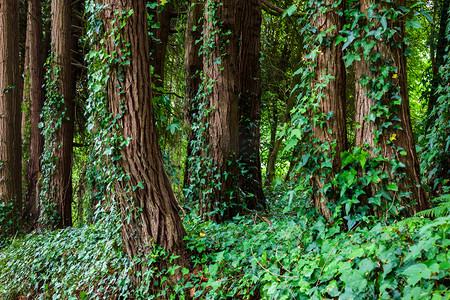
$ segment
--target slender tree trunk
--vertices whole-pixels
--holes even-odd
[[[283,140],[282,138],[276,138],[276,127],[275,130],[273,147],[270,151],[268,157],[267,172],[266,170],[267,175],[267,179],[266,184],[268,186],[272,184],[275,178],[275,164],[282,144]],[[290,121],[290,116],[291,118],[290,112],[294,106],[295,102],[295,97],[288,97],[287,99],[286,106],[281,125],[282,126]]]
[[[151,75],[149,65],[149,45],[147,29],[146,0],[102,0],[105,7],[103,14],[107,36],[114,31],[119,17],[133,9],[134,13],[126,19],[125,26],[119,31],[122,38],[117,45],[114,40],[114,36],[109,37],[106,41],[106,48],[109,54],[118,53],[118,57],[122,57],[125,51],[130,51],[125,60],[121,58],[119,63],[112,64],[108,88],[108,102],[111,113],[116,116],[122,114],[118,121],[124,140],[129,139],[129,144],[122,147],[120,151],[121,157],[119,163],[129,179],[116,182],[116,187],[119,198],[118,204],[121,212],[123,241],[129,257],[144,258],[153,253],[156,246],[160,246],[171,254],[180,255],[171,263],[187,267],[189,263],[189,257],[183,239],[186,234],[179,215],[180,208],[177,202],[164,168],[161,151],[158,144],[158,135],[152,103]],[[148,267],[144,264],[135,264],[132,280],[135,285],[139,286]],[[169,266],[169,261],[162,261],[158,269]],[[176,280],[182,276],[179,269],[175,274]],[[129,63],[124,62],[129,59]]]
[[[151,52],[150,63],[154,69],[152,79],[155,86],[154,94],[157,95],[161,94],[162,90],[164,87],[164,79],[165,75],[164,69],[166,53],[167,53],[167,46],[170,30],[170,26],[172,7],[171,3],[166,1],[164,5],[161,5],[162,1],[158,0],[157,11],[151,11],[158,24],[159,22],[159,27],[151,29],[151,33],[150,46]]]
[[[52,12],[52,30],[51,35],[52,47],[52,51],[54,59],[54,67],[59,69],[58,77],[56,80],[58,91],[64,102],[60,110],[61,114],[54,117],[62,118],[61,127],[54,133],[56,138],[56,145],[62,145],[54,150],[54,155],[56,159],[56,165],[50,181],[52,191],[51,195],[52,203],[55,205],[58,217],[53,222],[52,227],[61,228],[72,226],[72,216],[71,212],[72,196],[72,169],[73,147],[74,125],[74,105],[73,101],[74,91],[73,69],[71,63],[71,52],[73,40],[71,26],[71,1],[67,0],[52,0],[51,8]]]
[[[239,82],[237,76],[239,61],[239,43],[244,1],[240,0],[219,1],[215,0],[207,0],[205,4],[204,49],[204,72],[205,78],[206,100],[211,111],[208,117],[209,126],[208,131],[209,154],[216,169],[210,175],[210,179],[215,178],[211,191],[202,199],[201,208],[201,214],[205,216],[209,214],[209,218],[218,222],[229,219],[238,213],[242,204],[238,191],[239,170],[237,164],[239,153],[239,117],[238,94]]]
[[[405,165],[404,171],[407,178],[396,180],[400,192],[410,193],[409,197],[404,196],[400,198],[405,208],[404,215],[412,215],[416,212],[429,207],[429,203],[421,186],[419,167],[419,163],[416,152],[410,117],[409,101],[407,85],[406,58],[404,54],[405,45],[403,41],[405,30],[403,20],[389,25],[400,29],[392,38],[390,47],[378,40],[371,53],[380,53],[387,59],[392,58],[392,62],[397,69],[397,78],[392,82],[398,89],[401,102],[396,108],[392,108],[397,118],[384,119],[378,118],[374,121],[370,121],[368,117],[376,101],[372,98],[372,90],[376,88],[367,83],[364,87],[361,83],[361,77],[377,78],[377,74],[370,71],[380,67],[380,58],[374,65],[370,66],[370,60],[363,57],[355,66],[356,86],[356,127],[355,146],[364,148],[372,157],[376,156],[373,150],[377,147],[381,147],[381,155],[389,160],[383,164],[382,168],[386,171],[391,169],[389,161],[396,158]],[[376,191],[380,186],[372,183],[367,192],[366,197],[373,197]],[[361,0],[361,11],[365,14],[370,5],[370,0]],[[386,94],[381,100],[383,104],[388,104],[396,100],[390,94]],[[388,129],[382,129],[381,124],[387,120],[394,124]],[[394,148],[401,148],[406,151],[406,155],[400,155]],[[378,129],[382,131],[377,143],[375,133]],[[405,1],[399,0],[398,5],[406,5]],[[398,125],[402,129],[393,129]],[[415,205],[411,205],[412,201],[416,201]],[[382,213],[378,208],[377,214]]]
[[[442,82],[442,76],[439,72],[439,68],[443,65],[444,61],[444,57],[449,43],[446,37],[446,31],[447,25],[449,21],[449,9],[450,1],[442,0],[436,2],[439,7],[440,5],[439,28],[439,33],[438,33],[436,49],[435,51],[436,55],[432,65],[433,75],[431,93],[429,97],[428,103],[427,114],[428,118],[426,123],[427,129],[433,126],[436,116],[433,115],[433,111],[436,105],[439,96],[436,92],[439,86]]]
[[[342,9],[342,4],[333,7],[334,1],[330,0],[325,0],[323,4],[327,9],[324,13],[318,12],[313,21],[313,26],[317,28],[318,32],[327,31],[327,39],[333,39],[329,44],[322,44],[320,49],[323,52],[318,54],[316,61],[315,78],[312,83],[312,87],[320,104],[315,114],[326,116],[321,118],[322,126],[318,124],[313,127],[314,137],[319,140],[317,147],[325,151],[326,158],[331,158],[331,168],[326,170],[321,167],[320,171],[325,171],[326,174],[318,174],[312,178],[314,186],[318,189],[314,194],[314,205],[323,216],[328,220],[332,217],[333,213],[328,209],[327,204],[338,200],[338,194],[334,191],[329,192],[325,196],[322,190],[327,183],[331,182],[335,174],[341,169],[341,158],[340,153],[347,149],[347,141],[345,111],[346,93],[345,87],[346,77],[345,66],[342,57],[343,53],[341,44],[335,45],[333,38],[338,35],[344,24],[344,18],[338,15],[336,11]],[[335,148],[331,145],[336,142]],[[329,75],[333,76],[331,78],[327,77]],[[324,87],[320,87],[323,83]]]
[[[275,176],[275,166],[281,145],[283,140],[276,137],[278,125],[278,112],[277,101],[276,97],[273,102],[272,111],[271,137],[270,141],[270,145],[267,163],[266,174],[266,180],[265,185],[269,186],[273,183]],[[286,97],[286,92],[280,87],[276,87],[277,95],[285,104],[285,109],[283,117],[281,121],[281,126],[290,121],[290,112],[294,105],[295,101],[293,97]],[[281,70],[286,70],[289,66],[290,49],[288,44],[284,44],[284,46],[280,60],[275,72],[276,82],[282,82],[284,75]]]
[[[3,219],[0,226],[0,235],[14,233],[18,228],[22,206],[21,141],[21,93],[19,89],[21,86],[20,82],[19,55],[19,22],[18,7],[19,1],[4,0],[0,0],[0,93],[0,204],[10,206],[6,212],[6,219]],[[4,227],[10,220],[12,225],[8,228]]]
[[[202,0],[189,0],[188,7],[186,29],[185,56],[185,76],[186,82],[185,99],[186,123],[188,130],[188,141],[185,166],[183,187],[186,189],[191,185],[191,178],[192,174],[190,170],[191,166],[190,161],[193,155],[193,143],[195,138],[195,134],[193,130],[191,130],[195,117],[198,116],[198,110],[199,92],[202,81],[201,73],[203,69],[203,61],[200,55],[200,50],[202,34],[204,1]]]
[[[252,209],[259,209],[265,206],[264,194],[262,188],[261,164],[259,151],[260,141],[261,99],[261,70],[259,58],[260,58],[261,40],[261,0],[250,0],[244,1],[243,20],[241,26],[241,39],[239,55],[239,68],[238,72],[239,84],[239,114],[240,118],[239,127],[239,158],[242,167],[239,186],[245,197],[244,201],[247,208]]]
[[[29,132],[30,136],[29,155],[29,160],[27,165],[26,174],[27,190],[23,213],[25,222],[32,228],[36,222],[39,216],[39,174],[41,170],[40,159],[43,149],[44,139],[39,124],[41,120],[40,116],[44,102],[44,92],[43,88],[44,80],[44,54],[42,30],[41,4],[41,0],[29,0],[28,5],[27,43],[29,49],[27,79],[27,93],[29,98],[30,108],[30,125]]]

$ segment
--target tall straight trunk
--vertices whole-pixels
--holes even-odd
[[[186,120],[188,131],[188,141],[185,166],[183,187],[186,189],[190,187],[192,174],[190,170],[191,166],[191,161],[193,153],[193,145],[195,137],[194,131],[189,129],[193,127],[192,126],[198,113],[199,92],[202,81],[201,73],[203,68],[203,61],[200,55],[200,49],[201,43],[199,42],[202,38],[203,16],[204,0],[189,0],[188,7],[186,29],[185,56],[185,77],[186,83],[185,94]]]
[[[239,67],[239,42],[244,0],[236,0],[220,1],[216,0],[206,0],[205,5],[204,48],[204,67],[206,98],[210,111],[208,118],[209,127],[208,132],[209,154],[215,168],[210,178],[216,179],[209,193],[202,199],[201,208],[201,214],[219,222],[231,218],[239,212],[241,203],[238,191],[239,170],[237,164],[239,152],[239,116],[238,93],[239,81],[236,75]]]
[[[136,257],[144,258],[153,253],[155,246],[159,245],[171,254],[180,255],[172,264],[186,266],[189,262],[189,257],[183,239],[186,234],[179,215],[180,208],[171,187],[169,179],[165,171],[160,148],[158,144],[158,135],[152,102],[151,75],[149,65],[149,45],[147,29],[146,0],[129,0],[125,1],[103,0],[105,7],[103,14],[107,37],[113,31],[117,33],[115,28],[119,17],[133,9],[134,13],[126,19],[124,27],[118,31],[123,38],[116,43],[113,35],[106,40],[106,49],[109,54],[119,53],[121,58],[123,49],[127,48],[129,52],[125,59],[128,63],[121,59],[119,63],[112,64],[107,88],[109,109],[113,115],[122,115],[118,122],[124,140],[130,139],[128,144],[120,148],[121,157],[119,163],[129,179],[116,182],[116,187],[119,198],[118,205],[121,211],[122,227],[122,235],[126,251],[130,258]],[[145,272],[149,267],[144,264],[135,264],[134,269],[133,283],[138,287],[142,280]],[[167,267],[169,261],[163,261],[158,268]],[[175,275],[178,279],[181,275],[180,270]]]
[[[39,124],[41,120],[40,116],[44,103],[44,92],[43,88],[44,80],[44,50],[42,46],[43,41],[42,28],[41,0],[29,0],[28,4],[27,33],[27,46],[29,50],[27,69],[27,84],[28,88],[26,90],[29,98],[30,110],[30,125],[29,132],[30,136],[29,147],[29,160],[26,169],[26,173],[27,191],[25,199],[23,216],[29,227],[33,227],[39,216],[39,174],[41,170],[40,159],[43,149],[44,139]]]
[[[57,217],[51,225],[56,228],[61,228],[72,226],[72,216],[71,212],[72,196],[72,169],[73,147],[74,125],[74,105],[73,101],[74,91],[73,69],[71,63],[71,52],[73,39],[71,25],[71,1],[67,0],[52,0],[51,6],[52,16],[52,30],[51,34],[52,48],[52,52],[54,60],[54,67],[59,69],[58,78],[55,77],[59,95],[63,98],[63,103],[59,115],[55,116],[57,118],[62,118],[61,127],[55,131],[56,145],[62,145],[54,150],[54,155],[56,159],[55,165],[55,170],[52,174],[51,183],[51,200],[56,209]]]
[[[170,30],[170,23],[171,19],[172,7],[171,3],[166,1],[164,5],[162,5],[163,1],[159,0],[157,8],[158,12],[154,11],[152,12],[155,17],[156,22],[159,23],[159,27],[151,29],[152,37],[151,35],[150,46],[151,51],[150,62],[154,69],[152,79],[156,89],[155,88],[154,94],[161,94],[162,90],[164,87],[164,81],[165,73],[164,71],[165,59],[167,51],[167,46]]]
[[[449,44],[448,40],[446,36],[446,32],[447,24],[450,22],[449,17],[449,9],[450,1],[446,0],[441,0],[436,2],[440,9],[439,20],[439,29],[435,53],[435,57],[434,62],[432,67],[433,75],[432,84],[432,88],[428,103],[427,113],[428,119],[426,124],[428,128],[432,126],[436,117],[432,115],[434,109],[437,102],[439,96],[436,92],[439,86],[442,82],[442,74],[439,73],[439,69],[444,63],[444,57],[446,53],[447,48]]]
[[[419,169],[419,162],[417,156],[410,117],[410,109],[407,84],[406,58],[404,54],[405,45],[403,41],[405,34],[405,28],[403,20],[399,20],[389,25],[394,28],[398,28],[398,32],[393,36],[390,42],[391,46],[385,44],[381,41],[377,41],[372,53],[382,54],[384,59],[392,58],[392,63],[397,69],[397,78],[393,80],[394,86],[398,87],[401,103],[393,109],[397,118],[388,120],[378,119],[374,121],[367,120],[372,108],[376,103],[372,96],[372,91],[376,87],[362,86],[360,80],[363,75],[373,78],[378,76],[370,70],[380,68],[380,59],[371,66],[369,60],[362,57],[360,62],[355,65],[356,87],[356,114],[355,121],[357,125],[355,143],[356,147],[363,147],[374,157],[374,148],[378,147],[382,149],[380,154],[389,160],[382,166],[386,170],[390,170],[389,161],[396,158],[405,165],[404,171],[406,178],[396,181],[400,192],[410,193],[409,197],[399,198],[406,209],[402,214],[411,216],[418,211],[428,208],[429,204],[421,185]],[[381,100],[383,104],[389,104],[396,100],[389,94],[385,94]],[[364,14],[370,6],[370,0],[361,0],[361,10]],[[367,192],[367,197],[371,197],[380,186],[372,185]],[[394,124],[388,129],[382,129],[381,124],[385,121],[389,121]],[[382,130],[377,144],[375,144],[376,137],[374,132],[378,130]],[[401,148],[406,151],[406,155],[400,155],[394,148]],[[405,0],[400,0],[397,4],[401,6],[406,6]],[[394,129],[398,124],[401,129]]]
[[[6,212],[6,219],[2,220],[0,227],[0,236],[6,234],[13,234],[18,228],[22,206],[21,147],[21,93],[19,90],[20,86],[19,51],[19,22],[18,7],[19,1],[4,0],[0,0],[0,93],[0,204],[9,206]],[[10,222],[12,227],[5,227]]]
[[[238,72],[239,84],[238,88],[239,98],[239,114],[240,118],[239,127],[239,159],[242,167],[239,185],[240,189],[244,194],[244,202],[247,208],[252,209],[264,208],[265,204],[264,194],[262,188],[261,163],[259,150],[260,140],[261,100],[261,69],[260,65],[261,35],[261,0],[249,0],[244,2],[243,19],[241,26],[241,38],[239,56],[239,67]]]
[[[273,102],[272,111],[271,137],[270,141],[270,145],[267,163],[266,174],[266,180],[265,185],[269,186],[273,183],[275,176],[275,166],[281,146],[283,140],[276,137],[278,125],[278,114],[277,101],[276,97]],[[275,82],[282,82],[284,74],[282,70],[286,70],[289,66],[290,49],[289,45],[285,42],[279,62],[274,71],[275,75]],[[285,108],[282,120],[281,121],[281,126],[290,121],[290,113],[295,103],[294,97],[286,97],[286,92],[280,87],[276,87],[277,96],[285,103]]]
[[[321,191],[327,183],[330,183],[334,176],[341,168],[341,158],[340,153],[347,149],[347,141],[345,111],[346,93],[346,75],[345,66],[342,57],[343,53],[341,44],[335,45],[334,39],[328,44],[324,44],[320,46],[322,53],[319,53],[316,59],[315,76],[312,82],[312,88],[317,90],[315,91],[319,104],[316,114],[327,116],[320,119],[322,126],[317,124],[313,128],[314,137],[319,140],[318,147],[322,145],[327,157],[332,159],[331,164],[331,169],[326,170],[320,169],[320,171],[326,171],[326,176],[316,175],[312,178],[314,186],[318,189],[314,194],[314,205],[323,216],[328,220],[332,217],[333,213],[327,206],[328,202],[336,202],[338,199],[338,193],[332,191],[325,195]],[[317,28],[317,32],[327,31],[327,39],[332,39],[339,34],[343,27],[344,18],[335,11],[342,9],[342,3],[333,8],[335,1],[329,0],[325,0],[323,4],[326,8],[325,12],[318,12],[313,21],[313,26]],[[325,85],[319,88],[320,83]],[[333,77],[327,78],[328,74]],[[331,145],[335,143],[335,148]]]

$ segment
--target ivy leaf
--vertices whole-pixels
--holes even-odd
[[[431,277],[431,273],[427,266],[422,263],[418,263],[420,264],[413,265],[404,270],[401,274],[407,277],[407,281],[409,285],[414,285],[422,279],[430,279]]]
[[[415,19],[405,23],[405,27],[408,28],[414,28],[419,29],[423,28],[423,27],[418,20]]]
[[[297,8],[297,6],[295,5],[291,5],[290,7],[283,12],[282,16],[283,18],[287,16],[285,15],[292,16],[294,14]]]
[[[351,65],[352,65],[353,61],[356,61],[354,60],[360,61],[361,59],[360,55],[358,54],[353,54],[349,53],[342,58],[345,60],[345,64],[347,67]]]

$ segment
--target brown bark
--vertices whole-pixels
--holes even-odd
[[[319,32],[330,30],[327,34],[326,39],[331,39],[330,43],[321,45],[321,53],[318,53],[316,60],[315,77],[312,82],[312,89],[316,89],[315,94],[320,106],[314,114],[327,116],[320,119],[322,126],[316,124],[313,128],[314,137],[319,140],[317,147],[325,144],[324,149],[327,158],[332,158],[332,168],[328,170],[319,169],[327,174],[317,174],[312,178],[314,186],[318,189],[314,194],[314,205],[323,216],[328,220],[332,217],[333,213],[328,209],[327,204],[338,200],[338,194],[333,191],[329,192],[325,196],[321,190],[332,180],[341,167],[341,158],[340,153],[347,149],[347,141],[345,111],[346,94],[345,85],[346,80],[345,67],[342,57],[342,48],[341,44],[335,45],[333,38],[338,35],[344,24],[344,19],[335,12],[343,8],[341,3],[338,7],[332,7],[335,1],[329,0],[325,0],[323,4],[327,9],[324,13],[318,12],[313,21],[313,25]],[[329,80],[325,77],[329,75],[334,76]],[[336,142],[336,147],[332,147],[333,142]],[[325,85],[319,88],[320,83]]]
[[[190,170],[191,166],[189,161],[193,154],[193,148],[192,144],[194,141],[195,133],[191,130],[195,117],[198,113],[197,107],[198,105],[199,97],[198,93],[202,82],[201,72],[203,68],[203,63],[202,58],[200,55],[200,49],[201,43],[199,41],[202,37],[203,18],[202,18],[204,5],[203,0],[189,0],[188,7],[186,29],[185,56],[185,69],[186,89],[185,87],[186,124],[189,131],[188,134],[188,142],[185,166],[183,188],[189,188],[192,174]]]
[[[74,123],[74,105],[73,100],[75,83],[74,85],[73,71],[71,63],[71,51],[73,42],[71,24],[71,1],[67,0],[52,0],[51,6],[52,14],[52,30],[51,34],[52,48],[52,54],[54,58],[54,67],[59,69],[58,77],[56,81],[58,92],[64,101],[59,114],[54,118],[62,118],[61,127],[57,129],[54,134],[56,138],[56,145],[62,145],[54,149],[54,155],[56,159],[56,167],[50,178],[51,186],[51,201],[55,205],[57,216],[51,226],[57,228],[61,228],[72,226],[71,203],[72,205],[72,169],[73,147]]]
[[[371,91],[377,88],[368,85],[362,86],[360,81],[362,74],[371,78],[377,78],[377,74],[371,72],[370,67],[380,68],[380,59],[371,67],[370,60],[363,58],[355,65],[356,87],[356,126],[355,146],[360,147],[365,147],[366,151],[374,157],[374,147],[381,147],[381,155],[389,160],[382,165],[384,171],[390,170],[389,161],[396,159],[405,164],[404,170],[406,177],[396,181],[399,191],[409,193],[410,197],[399,198],[406,210],[402,214],[411,216],[416,212],[429,207],[429,203],[421,186],[418,157],[416,152],[410,117],[410,110],[407,83],[406,58],[404,54],[405,45],[403,41],[405,33],[404,21],[402,19],[388,25],[399,29],[390,42],[391,46],[386,45],[381,41],[377,41],[371,53],[381,53],[384,59],[392,58],[392,62],[397,69],[397,78],[393,79],[394,89],[398,89],[401,102],[396,108],[391,103],[396,100],[389,91],[381,100],[382,104],[389,104],[393,113],[400,121],[393,120],[391,116],[389,120],[384,117],[378,118],[374,122],[367,119],[375,103]],[[361,0],[361,9],[364,14],[371,4],[368,0]],[[372,184],[367,192],[367,197],[372,197],[379,186]],[[386,121],[391,121],[394,125],[387,129],[381,129],[380,125]],[[382,130],[378,143],[375,144],[375,134],[376,130]],[[399,154],[394,148],[403,148],[406,152],[405,156]],[[401,0],[396,4],[406,6],[405,0]],[[398,125],[402,129],[394,129]],[[411,205],[414,200],[417,204]]]
[[[241,167],[245,173],[241,174],[239,186],[245,197],[244,202],[247,208],[252,209],[262,209],[265,205],[264,194],[262,188],[261,163],[259,150],[260,140],[261,100],[261,69],[260,64],[261,34],[261,0],[250,0],[244,1],[243,20],[241,26],[241,39],[239,55],[239,66],[238,73],[239,85],[238,89],[239,97],[239,114],[240,118],[239,127],[239,156]]]
[[[29,153],[29,160],[26,168],[26,173],[27,191],[25,199],[23,216],[25,221],[29,227],[33,227],[39,216],[39,183],[38,178],[41,170],[40,159],[43,149],[44,139],[38,125],[41,120],[40,116],[44,102],[44,92],[42,87],[44,83],[44,50],[42,46],[43,40],[42,33],[41,0],[29,0],[28,4],[27,33],[27,47],[29,50],[29,54],[26,58],[27,62],[27,93],[30,105],[30,127],[29,132],[30,136]]]
[[[209,175],[212,181],[211,191],[202,200],[200,212],[203,216],[209,215],[209,218],[218,222],[229,219],[238,213],[242,204],[237,190],[239,177],[239,170],[236,162],[239,154],[239,119],[238,90],[239,82],[237,76],[239,61],[239,42],[244,0],[221,1],[209,0],[205,2],[204,49],[204,72],[205,78],[206,100],[211,111],[208,117],[209,126],[208,131],[209,154],[216,169]]]
[[[111,113],[115,115],[122,114],[118,122],[124,140],[130,138],[129,144],[120,148],[121,157],[119,163],[129,179],[124,179],[116,182],[116,190],[119,196],[118,204],[121,212],[122,226],[122,235],[126,251],[130,258],[144,258],[152,253],[154,248],[159,245],[171,254],[180,255],[171,263],[183,266],[188,265],[189,257],[183,239],[186,234],[179,215],[180,208],[173,192],[167,175],[164,169],[161,151],[158,144],[158,135],[152,103],[151,75],[149,65],[149,44],[147,32],[146,0],[103,0],[105,7],[103,14],[107,37],[113,31],[117,23],[113,24],[122,13],[134,10],[133,14],[126,19],[125,25],[120,31],[121,37],[127,37],[120,40],[117,45],[114,41],[114,36],[109,37],[106,41],[106,48],[109,54],[121,57],[125,51],[130,51],[126,58],[128,65],[121,58],[119,63],[112,64],[108,88],[108,102]],[[133,283],[138,287],[142,280],[145,272],[149,267],[144,264],[135,264],[134,269]],[[169,261],[162,261],[158,269],[168,266]],[[181,276],[180,269],[176,272],[174,280]]]
[[[16,231],[20,220],[20,215],[22,206],[21,149],[21,90],[19,63],[19,40],[18,42],[19,30],[18,1],[0,0],[0,92],[0,204],[11,205],[12,210],[7,212],[6,220],[3,220],[0,228],[0,234],[10,234]],[[8,221],[12,221],[12,228],[6,228],[3,227]]]

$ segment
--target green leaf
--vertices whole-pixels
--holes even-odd
[[[417,19],[415,19],[405,23],[405,27],[408,28],[414,28],[419,29],[423,28],[423,27]]]
[[[282,16],[283,18],[287,16],[285,15],[292,16],[294,14],[297,9],[297,6],[295,5],[291,5],[290,7],[283,12]]]
[[[423,263],[419,263],[411,266],[404,270],[401,274],[407,277],[407,281],[409,285],[414,285],[422,279],[430,279],[431,277],[431,273],[427,266]]]

